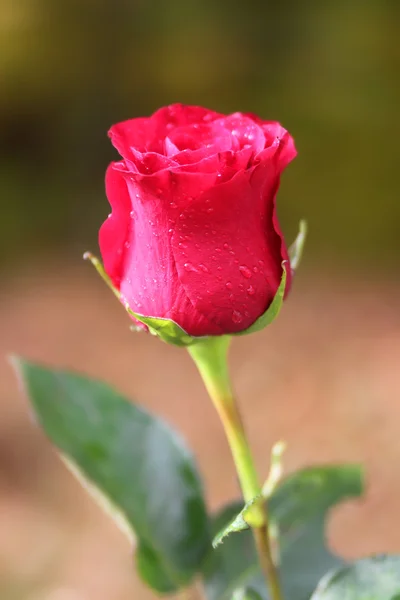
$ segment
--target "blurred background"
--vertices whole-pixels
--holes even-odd
[[[218,422],[186,354],[143,335],[129,333],[127,317],[81,257],[86,249],[97,251],[97,230],[109,211],[103,188],[105,167],[116,156],[105,134],[112,123],[132,117],[147,115],[165,103],[180,102],[204,105],[222,112],[252,111],[267,119],[278,119],[294,135],[300,155],[283,176],[278,205],[281,222],[289,240],[295,236],[299,219],[306,216],[310,232],[304,261],[292,295],[278,322],[264,332],[236,342],[232,352],[233,373],[261,472],[266,472],[270,445],[280,437],[288,440],[287,471],[312,462],[361,461],[366,465],[368,488],[365,500],[336,510],[328,527],[332,547],[347,557],[375,551],[400,551],[400,532],[397,497],[400,491],[400,373],[399,199],[398,150],[400,91],[400,4],[395,0],[276,1],[196,0],[0,0],[0,203],[0,600],[122,600],[151,597],[132,573],[132,549],[61,466],[47,441],[30,420],[28,406],[19,393],[6,355],[13,352],[101,377],[179,426],[195,450],[205,479],[210,505],[215,508],[238,493],[229,454]]]

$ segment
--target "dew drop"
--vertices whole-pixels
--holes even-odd
[[[242,315],[241,313],[237,311],[233,311],[232,316],[232,321],[235,323],[241,323],[243,319]]]
[[[264,265],[264,261],[263,260],[259,260],[258,263],[260,266],[261,267],[265,266]]]
[[[233,286],[231,282],[228,282],[225,284],[227,289],[230,290],[234,289],[233,288]]]
[[[189,272],[194,272],[198,273],[198,270],[192,263],[188,262],[184,264],[184,268]]]
[[[247,293],[251,296],[253,296],[255,293],[255,289],[251,284],[247,289]]]
[[[219,264],[219,266],[217,266],[217,270],[220,271],[222,270],[222,268]]]
[[[173,209],[177,208],[177,206],[175,202],[170,202],[170,207]]]
[[[243,265],[242,264],[239,268],[240,273],[246,278],[248,279],[252,277],[252,274],[250,270],[247,266]]]
[[[224,242],[223,247],[224,249],[228,249],[229,248],[229,244],[225,243]]]
[[[208,273],[209,271],[209,269],[203,264],[199,264],[199,268],[205,273]]]
[[[256,273],[259,271],[258,267],[254,266],[253,268],[253,272]]]
[[[135,212],[133,209],[130,213],[130,216],[133,220],[135,217]],[[111,216],[110,214],[109,216]]]
[[[216,236],[217,232],[216,230],[212,230],[211,232],[214,236],[215,234]]]
[[[127,240],[124,244],[124,246],[127,250],[128,249],[130,248],[130,244]]]
[[[215,248],[215,251],[219,253],[222,252],[221,248]]]
[[[187,244],[180,242],[178,244],[179,247],[184,249],[187,248]]]
[[[179,216],[179,218],[183,220],[184,218],[185,220],[185,214],[183,213],[182,212]]]
[[[208,208],[206,212],[208,213],[212,213],[214,210],[214,209],[210,207],[211,208]]]

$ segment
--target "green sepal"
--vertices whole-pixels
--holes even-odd
[[[245,335],[257,332],[263,329],[272,323],[277,317],[281,309],[283,303],[286,285],[287,275],[286,266],[287,262],[285,260],[282,264],[282,275],[280,284],[274,298],[265,313],[258,318],[250,327],[245,330],[230,335],[236,336]]]
[[[137,320],[144,324],[149,328],[149,332],[163,340],[164,342],[178,346],[188,346],[195,343],[199,340],[203,340],[204,337],[195,338],[186,333],[177,323],[169,319],[153,317],[147,317],[134,312],[128,307],[126,307],[127,312]]]
[[[400,556],[393,556],[381,555],[359,560],[329,573],[322,578],[310,600],[400,600]]]
[[[291,270],[295,271],[298,267],[301,261],[303,253],[305,243],[307,235],[307,223],[304,219],[299,222],[299,232],[296,238],[288,250]]]

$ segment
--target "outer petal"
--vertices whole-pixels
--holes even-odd
[[[106,193],[112,209],[112,212],[99,230],[99,244],[106,272],[111,278],[114,284],[118,288],[120,283],[123,265],[123,255],[124,245],[127,239],[130,220],[131,203],[130,198],[125,180],[118,168],[125,168],[124,163],[111,163],[108,168],[106,174]]]
[[[275,181],[269,180],[270,189],[255,187],[250,182],[251,172],[240,171],[228,182],[213,187],[187,205],[175,226],[172,238],[172,244],[178,276],[193,306],[226,333],[236,332],[247,328],[264,312],[272,300],[279,285],[281,274],[281,260],[279,256],[281,241],[272,227],[266,227],[266,219],[273,210],[267,210],[265,194],[269,192],[268,201],[272,204]]]
[[[285,130],[281,138],[277,138],[276,142],[257,156],[257,163],[251,175],[250,182],[255,195],[263,198],[264,206],[264,225],[266,236],[270,240],[269,247],[271,264],[280,265],[282,261],[289,261],[288,252],[279,223],[276,208],[276,196],[279,188],[280,178],[282,172],[289,162],[294,159],[297,154],[292,137]],[[291,285],[292,273],[288,268],[287,273],[286,294],[289,290]],[[281,269],[275,269],[275,276],[278,286],[280,281]]]
[[[204,174],[183,173],[181,178],[177,181],[175,175],[164,170],[151,177],[132,176],[125,173],[119,174],[125,179],[130,199],[129,211],[132,215],[128,229],[128,235],[124,245],[123,268],[121,274],[120,291],[124,299],[134,312],[147,316],[170,318],[192,335],[221,334],[222,330],[194,307],[176,272],[175,257],[170,243],[181,214],[180,203],[187,202],[188,192],[195,193],[204,187]],[[210,176],[210,183],[215,180],[215,173]]]

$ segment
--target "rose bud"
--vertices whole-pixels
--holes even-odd
[[[177,104],[160,109],[148,118],[136,118],[114,125],[109,133],[113,144],[123,158],[119,161],[111,163],[106,173],[106,194],[113,210],[100,229],[99,242],[105,270],[123,303],[143,325],[148,317],[162,319],[177,325],[191,337],[231,334],[247,331],[269,308],[283,281],[282,298],[289,290],[292,276],[287,249],[277,219],[275,201],[282,171],[296,155],[293,139],[279,123],[262,120],[254,115],[238,113],[225,116],[204,108]]]

